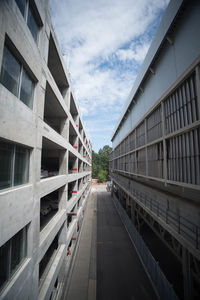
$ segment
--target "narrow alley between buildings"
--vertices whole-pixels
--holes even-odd
[[[106,191],[106,186],[93,186],[90,197],[88,201],[86,213],[76,251],[73,260],[65,295],[65,300],[91,300],[95,299],[100,300],[119,300],[123,299],[138,300],[136,299],[144,300],[157,299],[157,296],[136,252],[136,251],[115,207],[110,193]]]

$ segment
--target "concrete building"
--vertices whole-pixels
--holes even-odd
[[[195,0],[189,1],[171,1],[166,11],[145,59],[112,137],[113,149],[110,160],[110,170],[115,194],[138,230],[169,281],[173,286],[178,296],[182,299],[200,299],[200,146],[200,40],[199,36],[200,20],[200,2]]]
[[[91,143],[85,131],[70,83],[70,77],[65,67],[60,49],[51,22],[48,4],[48,0],[1,0],[0,5],[0,299],[30,299],[61,299],[64,285],[67,279],[71,261],[83,218],[85,206],[90,191],[91,175]]]

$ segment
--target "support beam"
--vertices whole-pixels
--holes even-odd
[[[190,254],[187,249],[183,247],[182,250],[182,268],[183,274],[184,292],[184,300],[189,300],[193,299],[192,290],[192,280],[190,264]]]

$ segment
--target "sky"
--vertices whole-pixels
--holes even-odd
[[[59,0],[50,0],[51,14],[53,24],[59,43],[61,47],[64,60],[69,71],[73,90],[80,110],[82,119],[87,133],[92,143],[93,150],[96,152],[105,145],[111,145],[111,139],[113,132],[144,59],[161,20],[163,14],[170,0]]]

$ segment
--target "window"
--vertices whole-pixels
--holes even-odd
[[[31,7],[29,7],[28,11],[28,15],[27,24],[30,30],[35,41],[37,41],[37,38],[39,30],[39,26],[37,24],[33,15]]]
[[[25,227],[16,234],[8,241],[2,246],[0,248],[0,291],[4,286],[8,281],[9,281],[11,277],[18,268],[27,254],[27,227]]]
[[[1,83],[11,92],[16,96],[18,96],[19,83],[20,75],[21,70],[20,65],[18,62],[7,48],[8,47],[4,47],[3,57],[1,73]]]
[[[26,4],[26,0],[15,0],[23,16],[25,16]]]
[[[28,181],[29,162],[29,150],[25,148],[16,146],[15,149],[15,159],[14,178],[14,184],[15,186],[19,185],[23,183],[27,183]]]
[[[13,147],[11,144],[1,143],[0,144],[0,166],[1,164],[0,173],[0,189],[2,189],[10,187],[12,184],[12,176],[11,178],[12,170],[13,151]]]
[[[0,142],[0,167],[1,165],[0,172],[0,190],[14,186],[20,185],[28,182],[29,178],[29,164],[30,150],[24,147],[13,145],[15,144],[4,143],[6,142]]]
[[[4,48],[2,66],[0,78],[0,82],[11,92],[30,108],[32,109],[33,107],[33,99],[34,83],[17,59],[15,58],[7,47],[8,46],[4,46]]]
[[[37,39],[39,30],[39,26],[34,15],[33,10],[30,4],[30,1],[28,0],[15,0],[17,5],[21,12],[26,22],[33,37],[36,42],[37,42]]]
[[[23,68],[22,77],[20,93],[20,97],[21,101],[29,107],[32,108],[33,106],[33,93],[34,85],[32,81],[24,69]]]

